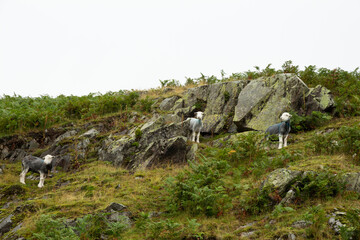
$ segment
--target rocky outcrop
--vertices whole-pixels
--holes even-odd
[[[334,106],[334,102],[330,91],[324,87],[318,86],[313,89],[309,89],[305,83],[294,74],[279,74],[269,77],[264,77],[249,81],[239,81],[219,83],[197,87],[187,90],[182,98],[176,97],[166,98],[160,105],[160,109],[165,110],[170,110],[179,116],[185,118],[192,117],[194,112],[199,110],[205,113],[203,121],[204,126],[202,132],[211,134],[215,134],[226,131],[231,132],[238,132],[250,130],[264,130],[269,126],[278,122],[281,114],[286,111],[294,111],[301,115],[309,114],[313,111],[330,111]],[[174,102],[173,108],[169,107],[169,102]]]
[[[288,191],[292,185],[296,181],[300,181],[304,178],[309,174],[315,175],[319,174],[317,172],[303,171],[297,171],[281,168],[282,169],[277,169],[270,173],[266,179],[262,182],[260,190],[262,190],[266,188],[272,191],[278,191],[279,195],[283,196],[287,193],[284,199],[285,202],[289,200],[294,197],[294,192]],[[345,189],[349,191],[353,191],[359,193],[360,193],[360,173],[347,173],[345,174],[337,177],[340,177],[336,180],[345,183]]]
[[[178,96],[174,96],[167,98],[162,101],[159,106],[160,110],[167,111],[169,111],[174,105],[176,101],[180,99],[180,97]]]
[[[331,93],[328,89],[320,85],[319,85],[314,88],[310,89],[305,99],[306,103],[307,114],[311,113],[311,111],[329,111],[333,109],[335,105],[335,103]]]
[[[192,147],[187,144],[188,126],[188,122],[172,123],[166,124],[163,116],[159,116],[144,124],[141,128],[135,129],[131,132],[130,136],[122,136],[118,137],[110,136],[103,142],[102,146],[99,150],[99,159],[112,162],[116,165],[131,168],[145,168],[154,165],[166,162],[177,163],[181,163],[186,161],[188,152],[189,153]]]
[[[326,88],[320,87],[310,90],[303,81],[293,74],[281,74],[271,77],[265,77],[251,81],[240,93],[238,99],[233,120],[240,131],[249,129],[260,130],[265,130],[269,126],[279,122],[279,117],[283,112],[292,110],[301,114],[311,113],[313,111],[325,111],[334,106],[331,94]]]
[[[210,85],[206,85],[190,89],[185,93],[183,98],[178,99],[171,110],[177,114],[186,118],[193,116],[193,112],[198,111],[202,111],[205,113],[203,121],[203,127],[202,132],[211,133],[218,133],[225,129],[229,129],[232,123],[232,119],[234,108],[237,102],[237,97],[248,81],[236,81],[232,82],[217,83]]]
[[[88,158],[90,153],[91,157],[112,162],[116,165],[130,167],[147,167],[164,161],[177,163],[195,158],[196,148],[187,143],[188,132],[187,123],[182,122],[189,117],[193,117],[194,111],[204,111],[202,132],[211,135],[227,132],[234,133],[250,130],[265,130],[268,126],[278,122],[281,113],[290,110],[303,114],[313,111],[329,111],[334,105],[330,91],[320,85],[311,90],[295,74],[280,74],[269,77],[265,77],[254,80],[245,80],[204,85],[186,90],[182,97],[174,96],[164,99],[156,104],[161,111],[167,111],[167,114],[160,115],[155,113],[151,119],[146,116],[141,117],[136,113],[131,113],[126,119],[133,129],[123,129],[110,136],[98,138],[98,135],[109,132],[113,126],[110,122],[117,121],[117,116],[110,117],[99,124],[89,123],[81,127],[76,127],[72,125],[61,127],[56,130],[47,130],[34,133],[32,137],[9,139],[0,139],[0,150],[1,158],[16,161],[40,148],[44,149],[40,157],[50,154],[56,156],[56,165],[67,171],[73,162]],[[221,141],[213,143],[221,145]]]

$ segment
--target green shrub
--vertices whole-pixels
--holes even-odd
[[[230,93],[227,91],[225,91],[224,94],[224,98],[225,102],[228,102],[230,98]]]
[[[65,219],[62,218],[58,219],[54,219],[53,216],[47,215],[41,215],[39,219],[36,223],[36,228],[34,233],[33,234],[33,239],[44,240],[57,240],[61,239],[72,240],[76,240],[80,239],[75,233],[72,228],[66,226],[65,223]]]
[[[326,212],[321,205],[316,205],[318,206],[311,207],[304,215],[304,220],[309,221],[312,223],[306,230],[306,235],[307,239],[329,239],[333,238],[333,236],[328,226],[328,219],[326,215]]]
[[[39,219],[36,223],[36,229],[33,235],[33,239],[45,240],[50,239],[56,240],[63,239],[71,240],[86,239],[101,239],[102,235],[111,236],[117,238],[121,238],[122,234],[130,227],[125,216],[116,222],[112,222],[108,221],[104,213],[100,213],[92,215],[85,215],[84,217],[77,219],[76,226],[72,227],[66,225],[66,219],[63,218],[55,219],[54,216],[46,215],[41,215]]]
[[[292,116],[291,123],[291,132],[297,132],[308,131],[313,130],[328,123],[332,118],[330,115],[316,111],[314,111],[308,116],[300,116],[294,112],[291,112]]]
[[[161,240],[191,239],[195,238],[196,239],[202,239],[203,233],[199,231],[200,224],[196,222],[196,219],[192,219],[187,221],[187,223],[183,224],[174,221],[169,219],[155,221],[151,218],[149,213],[142,212],[137,220],[136,219],[135,225],[136,229],[144,234],[144,238],[148,239]]]
[[[284,166],[303,157],[299,152],[289,152],[285,149],[272,151],[265,150],[263,142],[264,142],[264,134],[260,134],[257,132],[248,132],[248,133],[241,135],[234,141],[228,141],[222,143],[224,147],[220,148],[213,148],[209,147],[203,151],[206,155],[216,159],[222,159],[226,160],[235,168],[241,171],[243,176],[247,176],[251,174],[256,176],[260,176],[265,173]]]
[[[276,191],[274,192],[269,188],[263,188],[260,192],[257,188],[250,190],[249,194],[244,197],[245,198],[240,199],[240,203],[241,207],[246,214],[253,215],[258,215],[262,213],[271,211],[274,207],[276,204],[280,202],[281,198]]]
[[[115,237],[119,237],[130,227],[124,215],[118,222],[111,222],[106,219],[106,214],[102,213],[98,213],[93,215],[89,214],[81,218],[77,219],[77,223],[74,229],[79,235],[81,239],[100,239],[103,234],[109,236]]]
[[[35,98],[17,96],[17,95],[12,96],[4,95],[0,100],[0,125],[1,133],[11,133],[18,130],[26,130],[36,128],[44,129],[52,126],[55,124],[71,120],[93,118],[97,116],[129,109],[133,108],[137,108],[144,111],[149,111],[149,106],[152,100],[146,99],[142,101],[138,101],[139,97],[138,93],[134,91],[130,92],[120,92],[109,92],[103,95],[99,94],[90,94],[86,96],[67,96],[61,95],[55,98],[47,96],[43,96]]]
[[[319,133],[319,134],[314,135],[310,143],[306,145],[306,148],[311,151],[318,154],[333,154],[337,152],[339,152],[339,146],[337,138],[336,133],[332,133],[324,134]]]
[[[167,179],[167,184],[166,188],[169,195],[167,202],[167,207],[173,212],[185,210],[194,215],[200,214],[204,214],[207,216],[213,216],[221,214],[231,206],[231,200],[226,190],[225,184],[223,180],[224,176],[230,167],[226,161],[222,160],[209,159],[203,158],[199,163],[189,162],[190,170],[179,174],[174,178]]]
[[[135,139],[138,140],[141,138],[142,134],[142,132],[140,128],[137,128],[135,131]]]
[[[170,80],[159,80],[161,85],[161,87],[174,87],[181,86],[180,82],[178,80],[172,79],[168,79]]]
[[[356,239],[360,239],[360,223],[359,210],[353,209],[347,211],[345,217],[347,222],[348,223],[340,227],[340,234],[341,238],[345,240]]]
[[[343,180],[337,175],[327,172],[323,172],[317,173],[313,172],[309,172],[299,181],[294,184],[295,193],[297,198],[302,200],[314,198],[318,198],[327,199],[335,196],[341,193],[345,190],[345,184]]]
[[[139,107],[140,111],[145,112],[151,113],[149,112],[151,112],[151,108],[153,103],[153,99],[152,101],[149,97],[144,98],[146,99],[141,99],[139,105]]]
[[[260,143],[264,138],[265,137],[261,134],[256,133],[258,132],[247,132],[249,133],[239,136],[231,145],[231,149],[229,152],[233,149],[233,153],[230,156],[230,161],[236,163],[251,163],[256,160],[260,160],[261,159],[266,158],[266,152],[262,145]]]
[[[350,127],[344,126],[339,129],[334,131],[330,133],[320,133],[314,136],[311,141],[306,147],[311,150],[315,153],[322,154],[327,154],[340,153],[352,156],[356,160],[360,160],[360,127],[356,126],[354,127]]]

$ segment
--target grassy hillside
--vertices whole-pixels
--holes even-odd
[[[258,133],[236,134],[229,141],[227,134],[209,137],[202,137],[196,160],[183,165],[165,165],[144,171],[130,171],[93,158],[84,160],[78,168],[74,168],[69,172],[60,171],[45,180],[45,188],[37,188],[38,180],[27,180],[26,186],[19,183],[21,164],[0,160],[5,169],[0,179],[0,219],[15,213],[12,219],[15,227],[21,222],[21,229],[16,233],[7,233],[2,238],[15,239],[20,236],[30,239],[241,239],[288,239],[294,234],[297,239],[358,239],[360,235],[359,215],[360,211],[360,193],[345,191],[345,183],[338,182],[337,177],[349,172],[360,172],[360,128],[358,83],[360,76],[357,70],[351,73],[341,70],[316,69],[313,65],[301,70],[287,61],[281,70],[272,69],[269,65],[266,69],[237,74],[219,79],[202,75],[199,79],[188,79],[185,87],[174,81],[161,81],[162,88],[150,90],[144,93],[110,93],[98,96],[70,97],[61,96],[56,98],[44,97],[34,99],[17,96],[4,96],[0,101],[2,112],[0,116],[1,135],[11,135],[15,133],[25,136],[29,131],[41,132],[52,126],[60,126],[65,122],[72,122],[75,128],[91,123],[105,123],[113,116],[123,116],[132,111],[149,114],[151,104],[162,98],[181,93],[186,88],[194,85],[241,79],[249,79],[273,74],[280,71],[297,73],[310,87],[322,84],[329,88],[335,96],[337,107],[332,115],[316,114],[306,117],[294,115],[293,132],[289,138],[289,146],[281,150],[276,149],[276,141],[269,143],[263,142],[263,135]],[[317,171],[318,175],[311,175],[295,184],[295,200],[286,206],[279,204],[283,197],[277,191],[260,191],[261,184],[272,170],[286,168],[290,170]],[[118,222],[108,222],[105,210],[113,201],[127,206]],[[119,121],[110,124],[109,133],[141,123],[131,123],[127,117],[121,117]],[[345,223],[337,235],[328,222],[331,216],[335,216]],[[297,227],[299,221],[304,223],[304,227]],[[164,88],[174,88],[166,93]]]
[[[259,186],[270,171],[280,167],[287,167],[294,170],[306,170],[323,172],[323,174],[353,172],[360,172],[359,162],[346,152],[339,151],[332,154],[319,154],[313,151],[318,132],[334,129],[333,133],[338,133],[344,124],[357,130],[360,118],[339,119],[314,131],[292,135],[286,150],[276,150],[264,151],[258,148],[253,149],[252,141],[256,141],[256,135],[249,135],[236,141],[225,148],[216,148],[206,144],[200,144],[202,156],[198,163],[182,166],[165,166],[144,171],[132,173],[127,170],[113,167],[105,162],[92,162],[71,173],[58,172],[54,177],[46,179],[44,188],[38,189],[37,184],[38,180],[27,180],[28,185],[24,186],[17,182],[20,171],[20,163],[7,163],[1,182],[1,205],[6,204],[13,195],[16,201],[12,201],[9,207],[1,210],[1,216],[5,216],[21,205],[24,209],[18,219],[23,220],[23,227],[19,232],[30,239],[33,233],[43,231],[41,224],[48,224],[49,220],[41,222],[41,218],[48,214],[54,219],[64,218],[72,219],[95,213],[106,208],[112,202],[117,202],[125,205],[132,214],[134,225],[129,228],[125,228],[116,236],[120,239],[157,239],[179,239],[198,235],[205,238],[214,237],[221,239],[236,239],[244,232],[254,232],[253,239],[271,239],[293,233],[300,239],[314,238],[318,239],[341,238],[334,235],[327,223],[326,215],[337,209],[344,212],[358,211],[360,206],[358,193],[343,191],[339,185],[331,194],[325,191],[330,185],[313,181],[319,185],[310,191],[308,196],[298,196],[296,202],[286,207],[276,206],[280,199],[259,196]],[[305,219],[312,221],[312,225],[304,229],[292,228],[293,221]],[[191,201],[184,201],[184,194],[197,194],[189,197]],[[96,236],[96,226],[93,226],[94,230],[92,237]],[[249,223],[255,223],[251,226],[240,228]],[[359,230],[356,224],[348,226]]]

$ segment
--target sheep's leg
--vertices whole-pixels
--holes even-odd
[[[199,131],[197,134],[197,143],[199,143],[199,139],[200,133]]]
[[[281,149],[283,146],[283,135],[279,134],[279,145],[278,149]]]
[[[193,131],[192,136],[192,142],[196,142],[195,141],[196,134],[195,131]]]
[[[30,168],[24,168],[20,175],[20,183],[25,184],[25,177],[29,169]]]
[[[38,186],[40,188],[42,188],[44,185],[45,174],[43,172],[39,171],[40,175],[40,180]]]
[[[289,134],[285,135],[284,140],[284,147],[287,147],[287,141],[288,135]]]

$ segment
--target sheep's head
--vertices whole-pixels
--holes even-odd
[[[46,164],[50,164],[52,161],[54,157],[55,156],[50,155],[46,155],[44,159],[44,163]]]
[[[200,111],[196,112],[195,113],[195,118],[202,120],[204,113]]]
[[[280,116],[281,121],[286,121],[291,120],[289,119],[293,116],[287,112],[284,112],[281,116],[281,118]]]

